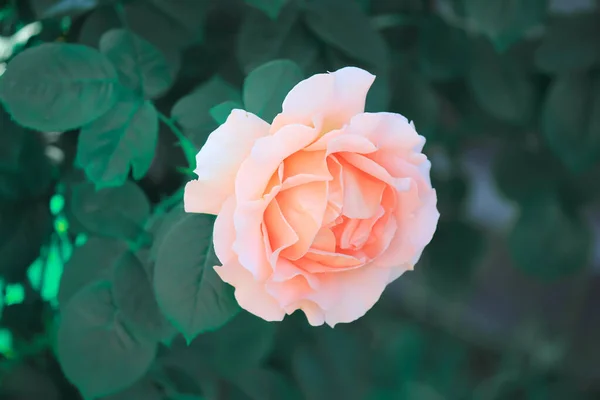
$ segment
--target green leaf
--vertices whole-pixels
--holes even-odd
[[[235,109],[243,109],[242,105],[232,101],[228,101],[215,106],[210,109],[210,114],[213,118],[218,124],[223,124],[227,119],[231,113]]]
[[[144,39],[131,32],[124,29],[114,29],[105,33],[101,38],[99,47],[101,52],[107,56],[115,65],[120,75],[121,80],[124,85],[140,94],[145,98],[155,98],[166,92],[174,82],[173,72],[162,52]]]
[[[18,125],[12,121],[8,113],[0,106],[0,198],[13,201],[46,194],[52,181],[54,171],[45,152],[46,143],[41,136]]]
[[[495,157],[493,168],[493,172],[497,187],[509,199],[513,200],[522,204],[542,196],[551,195],[557,191],[560,173],[554,159],[544,154],[520,148],[509,142],[504,147]]]
[[[299,10],[295,2],[289,2],[277,20],[272,20],[263,13],[251,10],[247,13],[241,26],[236,48],[237,58],[245,73],[247,74],[260,65],[276,59],[289,59],[295,62],[305,71],[317,59],[319,43],[310,34],[299,20]]]
[[[440,110],[440,102],[436,93],[429,83],[420,76],[412,72],[405,70],[401,70],[393,77],[395,81],[392,87],[391,111],[400,113],[410,121],[414,121],[418,133],[428,138],[433,135],[437,127]]]
[[[202,147],[210,133],[218,126],[210,114],[210,109],[219,104],[227,101],[231,101],[241,103],[241,97],[238,90],[216,75],[205,83],[196,88],[193,92],[182,98],[174,105],[170,116],[183,128],[184,132],[198,149]]]
[[[422,270],[430,285],[438,291],[447,295],[460,295],[466,291],[484,252],[486,243],[484,239],[484,232],[469,224],[459,220],[443,220],[438,225],[434,238],[428,248],[428,267]]]
[[[92,184],[86,182],[73,186],[72,201],[72,213],[82,225],[92,233],[103,236],[134,241],[144,234],[143,224],[150,214],[150,205],[145,195],[137,185],[131,182],[126,182],[122,187],[104,189],[97,191]]]
[[[309,28],[326,43],[342,51],[347,55],[378,68],[388,63],[388,52],[386,44],[382,36],[371,24],[367,15],[362,11],[360,6],[355,1],[337,0],[307,0],[305,7],[305,21]]]
[[[99,188],[123,185],[131,171],[134,179],[139,180],[146,174],[154,158],[158,137],[158,114],[152,103],[127,96],[123,96],[108,113],[99,119],[85,126],[81,130],[77,149],[76,164],[85,170],[87,176]]]
[[[182,203],[176,206],[157,220],[155,224],[150,231],[153,235],[153,239],[152,246],[150,250],[150,259],[155,261],[159,250],[164,240],[172,227],[178,223],[186,214]]]
[[[103,3],[108,3],[109,0],[30,0],[29,2],[34,13],[38,20],[81,14],[94,8]]]
[[[9,283],[23,282],[26,277],[27,269],[38,257],[43,244],[47,242],[52,232],[52,217],[46,201],[44,198],[37,200],[30,199],[16,203],[0,202],[0,261],[0,277]]]
[[[243,310],[217,331],[204,333],[195,338],[189,345],[183,340],[178,338],[172,343],[171,351],[166,357],[166,365],[178,365],[191,376],[197,378],[206,375],[206,370],[225,378],[234,378],[243,372],[257,367],[265,361],[273,348],[276,331],[276,325],[261,319]]]
[[[88,286],[73,297],[66,306],[62,314],[57,336],[57,352],[59,361],[66,376],[86,397],[96,397],[108,395],[127,388],[143,376],[150,366],[156,355],[156,342],[132,335],[125,326],[113,302],[110,285],[106,282],[99,282]]]
[[[495,55],[493,50],[481,47],[471,67],[467,80],[474,97],[484,110],[494,117],[515,124],[524,124],[528,122],[534,112],[536,104],[536,94],[534,85],[525,70],[510,59]]]
[[[97,237],[90,237],[83,246],[75,247],[72,256],[66,264],[61,277],[58,295],[58,300],[62,309],[68,302],[68,301],[87,285],[97,281],[103,281],[110,280],[112,273],[112,269],[118,259],[127,251],[127,247],[126,243],[112,239]]]
[[[124,16],[124,21],[122,21],[115,9],[114,5],[99,7],[86,17],[79,34],[79,42],[92,46],[97,46],[101,36],[110,29],[123,28],[125,23],[128,29],[154,45],[167,55],[169,60],[183,49],[202,40],[206,16],[209,4],[207,1],[183,0],[139,0],[123,2]]]
[[[556,78],[551,85],[544,104],[541,123],[542,133],[548,144],[555,154],[572,172],[577,173],[583,172],[598,162],[600,154],[600,95],[600,76],[587,74],[572,74]]]
[[[470,51],[470,45],[465,31],[460,29],[449,26],[440,18],[434,17],[425,22],[421,27],[419,47],[419,63],[420,69],[425,76],[433,80],[449,80],[461,77],[467,72],[469,63]]]
[[[277,371],[265,368],[258,368],[245,371],[237,375],[233,380],[235,385],[252,400],[278,400],[282,399],[291,400],[295,399],[300,400],[301,398],[299,391],[295,388],[285,375]]]
[[[10,63],[0,82],[0,98],[11,115],[21,125],[44,132],[55,131],[64,131],[78,128],[95,120],[110,110],[117,102],[119,85],[118,74],[110,61],[98,51],[81,45],[69,44],[46,43],[26,50],[16,56]]]
[[[575,274],[588,265],[592,248],[592,236],[588,227],[579,219],[565,213],[561,208],[559,203],[552,197],[545,197],[536,202],[528,203],[522,208],[519,218],[508,237],[508,245],[513,260],[518,268],[529,275],[536,277],[544,281],[554,281]]]
[[[273,19],[277,19],[282,9],[289,0],[244,0],[247,4],[256,8],[264,12],[269,18]]]
[[[282,104],[287,94],[303,77],[302,71],[295,63],[289,60],[274,60],[259,67],[252,71],[246,78],[244,82],[243,93],[243,98],[246,111],[250,112],[269,122],[282,110]]]
[[[151,279],[139,258],[129,252],[124,254],[116,263],[113,278],[113,294],[116,305],[121,312],[125,321],[134,332],[154,340],[166,340],[174,336],[175,330],[160,311],[154,294]]]
[[[529,30],[542,24],[546,14],[548,0],[500,0],[492,2],[484,2],[477,0],[464,0],[464,7],[466,16],[475,29],[488,37],[494,44],[496,48],[502,51],[506,49],[519,40],[524,37]]]
[[[233,296],[233,289],[219,278],[213,267],[220,264],[212,245],[213,216],[201,214],[185,214],[181,220],[170,229],[162,242],[157,254],[154,276],[154,286],[158,303],[165,314],[189,342],[200,333],[217,329],[227,322],[240,310]]]
[[[148,379],[142,379],[126,389],[114,394],[102,398],[99,400],[165,400],[161,390]]]
[[[534,54],[536,66],[544,72],[553,73],[563,73],[573,71],[585,71],[600,63],[600,50],[595,39],[600,35],[600,27],[596,13],[590,14],[577,14],[555,18],[551,20],[539,46]]]

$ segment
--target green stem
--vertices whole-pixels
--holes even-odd
[[[158,114],[160,121],[167,125],[179,141],[182,148],[188,164],[188,169],[187,173],[191,175],[192,170],[195,165],[195,156],[197,152],[193,144],[183,133],[170,118],[159,112]]]

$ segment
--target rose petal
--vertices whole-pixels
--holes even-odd
[[[285,317],[285,312],[280,306],[278,301],[265,290],[264,283],[255,280],[251,273],[239,264],[234,258],[221,267],[215,267],[215,270],[223,281],[232,285],[235,289],[235,297],[240,306],[251,313],[260,317],[267,321],[280,321]]]
[[[342,214],[350,218],[355,218],[366,219],[370,218],[377,213],[381,203],[383,192],[387,185],[383,182],[369,175],[348,163],[342,163],[342,171],[344,190],[344,197]]]
[[[299,240],[293,245],[283,250],[281,255],[291,260],[296,260],[303,256],[310,247],[322,225],[324,215],[327,204],[327,182],[312,182],[299,186],[297,186],[281,192],[277,196],[281,209],[283,215],[298,236]]]
[[[367,93],[374,80],[375,76],[359,68],[353,67],[346,67],[331,73],[317,74],[297,84],[287,95],[282,106],[282,113],[276,117],[273,123],[273,129],[278,131],[284,124],[297,123],[307,125],[311,125],[317,115],[323,120],[323,133],[339,128],[348,123],[353,116],[363,112]]]
[[[329,181],[333,179],[327,167],[326,156],[326,151],[317,151],[309,152],[302,150],[291,155],[284,160],[284,174],[282,191],[306,183],[317,181]]]
[[[224,124],[211,133],[206,142],[196,157],[196,168],[194,172],[198,175],[198,179],[190,182],[186,185],[184,193],[184,206],[186,212],[217,214],[228,197],[234,193],[236,175],[244,159],[249,155],[253,145],[257,139],[267,135],[269,131],[269,124],[253,114],[240,110],[233,110]]]

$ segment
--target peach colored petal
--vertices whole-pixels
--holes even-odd
[[[388,171],[382,166],[371,159],[363,155],[354,153],[341,153],[340,156],[343,160],[364,172],[394,187],[398,191],[407,191],[410,187],[410,178],[402,177],[392,177]]]
[[[377,213],[382,200],[383,192],[386,187],[385,183],[369,175],[348,163],[344,163],[342,170],[343,182],[344,188],[343,215],[352,218],[368,219]]]
[[[235,183],[235,191],[238,203],[259,199],[264,194],[266,186],[272,175],[279,167],[282,162],[293,154],[301,150],[314,140],[318,136],[319,132],[318,128],[313,128],[300,125],[288,125],[283,128],[271,136],[267,136],[259,139],[255,142],[249,157],[243,161],[239,169]]]
[[[391,270],[382,268],[378,268],[372,265],[366,265],[360,268],[351,269],[340,272],[320,275],[321,289],[309,295],[308,299],[313,301],[325,311],[325,322],[332,327],[339,323],[349,323],[363,316],[379,299],[389,281]]]
[[[342,167],[341,165],[335,156],[327,156],[327,166],[333,178],[328,185],[328,200],[323,222],[324,227],[332,224],[341,214],[343,206],[343,201],[344,197],[343,186]]]
[[[232,246],[233,250],[238,256],[239,263],[245,268],[252,273],[257,280],[263,280],[271,274],[272,270],[265,246],[265,239],[262,232],[264,215],[266,208],[279,192],[281,188],[281,181],[283,174],[283,167],[281,164],[277,170],[277,174],[272,174],[268,181],[268,185],[269,191],[258,199],[241,203],[237,203],[233,218],[236,234],[236,238]]]
[[[315,151],[309,152],[302,150],[291,155],[284,160],[284,173],[282,191],[306,183],[317,181],[329,181],[333,179],[327,167],[326,156],[326,151]]]
[[[322,225],[324,215],[327,204],[327,182],[312,182],[303,185],[294,187],[279,193],[277,197],[281,208],[282,213],[298,236],[299,240],[293,245],[283,250],[281,255],[291,260],[296,260],[303,256],[310,247]]]
[[[309,249],[307,253],[305,258],[323,265],[334,268],[340,268],[355,267],[364,264],[365,260],[361,260],[351,255],[344,254],[332,252],[328,252],[320,250],[314,249]]]
[[[311,248],[324,251],[331,252],[335,252],[336,242],[336,238],[332,230],[326,227],[321,227],[317,233],[311,246]]]
[[[313,290],[304,276],[299,274],[285,281],[276,281],[270,280],[265,283],[265,288],[268,293],[279,302],[280,307],[284,308],[289,306],[292,304],[304,299],[311,294]]]
[[[251,273],[239,264],[234,258],[226,264],[220,267],[216,266],[215,270],[222,280],[235,288],[235,297],[240,306],[251,313],[260,317],[267,321],[280,321],[285,317],[285,312],[280,306],[278,301],[265,290],[264,283],[255,280]]]
[[[320,326],[324,324],[325,320],[325,316],[324,312],[317,304],[312,301],[308,300],[301,300],[284,308],[287,314],[291,314],[299,309],[303,311],[306,316],[308,321],[310,325],[315,326]]]
[[[282,106],[282,112],[273,122],[273,128],[278,129],[285,124],[296,123],[310,125],[313,121],[315,116],[319,115],[323,120],[324,132],[339,128],[350,121],[353,116],[363,112],[367,93],[374,80],[375,76],[361,69],[353,67],[346,67],[331,73],[317,74],[297,84],[287,95]]]
[[[269,131],[269,125],[257,116],[242,110],[233,110],[224,124],[211,133],[206,142],[196,157],[196,168],[194,172],[198,175],[198,179],[187,184],[184,193],[184,207],[186,212],[217,214],[227,198],[234,193],[236,175],[243,161],[249,154],[256,140],[267,135]]]
[[[327,155],[341,152],[345,152],[367,154],[377,151],[377,147],[367,138],[357,135],[344,133],[344,134],[335,137],[330,140],[327,145]]]
[[[264,213],[263,236],[269,241],[268,242],[267,256],[270,260],[270,263],[272,267],[276,266],[279,255],[283,250],[293,245],[299,241],[299,237],[284,216],[276,198],[269,203]],[[270,256],[269,252],[273,252]]]
[[[237,259],[237,255],[233,251],[232,246],[235,240],[236,233],[233,218],[236,204],[235,200],[235,196],[231,195],[225,202],[214,223],[213,236],[213,241],[215,253],[222,264],[228,263],[233,259]]]

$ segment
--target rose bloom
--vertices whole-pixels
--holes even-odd
[[[438,222],[437,199],[429,177],[430,163],[422,151],[426,139],[416,133],[414,124],[397,113],[364,113],[366,95],[376,76],[358,68],[346,67],[332,73],[318,74],[297,84],[286,96],[280,112],[270,124],[244,110],[233,110],[224,124],[213,132],[197,156],[197,179],[186,184],[184,202],[186,212],[217,214],[214,231],[215,253],[223,265],[214,267],[221,279],[235,287],[235,295],[240,307],[268,321],[278,321],[300,308],[311,325],[346,323],[361,317],[377,302],[386,286],[415,265],[425,247],[431,240]]]

